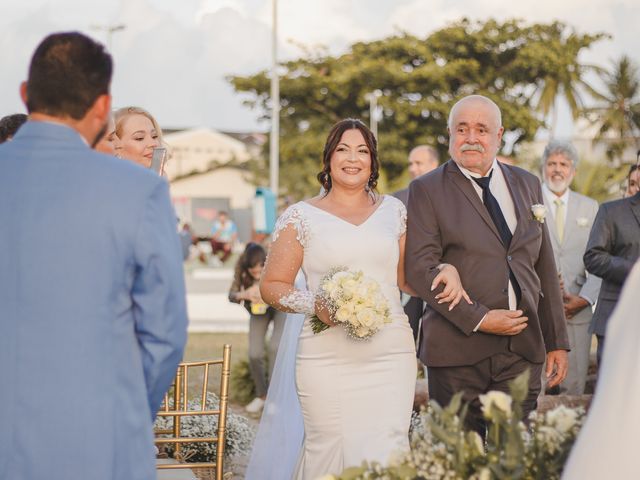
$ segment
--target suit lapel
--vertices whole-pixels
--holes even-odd
[[[453,160],[449,160],[446,167],[447,169],[447,174],[454,184],[464,195],[471,204],[500,241],[502,244],[502,240],[498,231],[488,211],[472,185],[470,180],[461,172]]]
[[[631,199],[630,203],[630,207],[635,217],[639,224],[640,224],[640,192],[634,195]]]
[[[506,182],[513,201],[517,220],[517,224],[513,236],[511,243],[511,247],[515,246],[521,235],[526,222],[524,221],[530,213],[522,197],[519,179],[515,176],[511,170],[499,162],[498,163],[499,167],[503,173]]]
[[[569,190],[568,202],[566,212],[563,244],[568,245],[573,236],[577,231],[576,227],[577,223],[577,219],[581,209],[581,198],[571,190]]]
[[[560,244],[555,223],[555,216],[550,214],[552,211],[552,206],[549,202],[547,195],[543,194],[543,200],[549,214],[548,216],[547,225],[554,247],[554,252],[560,245]]]

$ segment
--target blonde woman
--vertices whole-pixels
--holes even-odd
[[[120,156],[125,159],[130,160],[146,168],[150,167],[153,154],[153,149],[163,145],[161,128],[151,114],[145,110],[139,107],[130,106],[119,109],[114,114],[116,127],[115,132],[121,144]]]

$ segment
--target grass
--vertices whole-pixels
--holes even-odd
[[[223,345],[228,344],[232,345],[231,354],[231,377],[233,381],[235,367],[240,361],[248,359],[248,333],[190,333],[188,338],[184,356],[184,361],[198,361],[218,359],[222,358]],[[189,397],[192,398],[200,393],[202,379],[197,376],[190,376],[189,381]],[[219,391],[220,374],[221,369],[217,368],[211,373],[209,383],[214,388],[210,389],[218,394]],[[230,395],[230,403],[239,405],[234,396],[233,388],[231,386]]]

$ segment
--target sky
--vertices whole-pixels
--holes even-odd
[[[125,29],[111,35],[110,47],[115,63],[112,91],[114,108],[136,104],[149,110],[165,128],[209,127],[235,131],[269,130],[269,125],[257,120],[258,114],[242,104],[243,96],[235,93],[225,77],[229,75],[248,75],[271,67],[271,0],[20,0],[0,0],[0,115],[24,111],[18,92],[19,84],[26,78],[29,61],[34,49],[44,36],[54,31],[79,30],[107,44],[108,36],[103,27],[110,25],[126,25]],[[475,0],[278,0],[279,59],[296,58],[302,54],[301,46],[324,46],[333,54],[342,54],[353,42],[380,39],[403,30],[422,37],[464,16],[474,20],[520,18],[530,22],[564,21],[582,33],[606,32],[614,37],[610,40],[599,41],[582,60],[609,67],[612,60],[625,53],[640,64],[637,33],[640,26],[640,0]],[[570,136],[573,127],[567,107],[562,105],[559,117],[558,136]]]

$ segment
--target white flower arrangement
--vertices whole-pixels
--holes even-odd
[[[377,282],[365,276],[362,271],[350,271],[343,267],[338,267],[330,270],[321,281],[317,297],[325,304],[331,315],[331,319],[336,323],[344,327],[350,337],[361,339],[367,339],[376,333],[386,324],[391,322],[388,301],[381,291]],[[327,329],[328,325],[315,316],[311,320],[314,333],[318,333]]]
[[[255,432],[247,419],[228,410],[227,414],[225,444],[225,458],[229,458],[239,454],[248,454],[254,441]],[[215,437],[218,426],[218,415],[203,415],[201,416],[182,416],[181,421],[181,437]],[[181,459],[187,462],[198,462],[209,461],[216,456],[216,446],[211,442],[196,442],[182,444]],[[164,430],[173,428],[173,417],[157,417],[154,424],[154,429]],[[206,401],[206,408],[213,410],[219,409],[219,398],[214,394],[208,391]],[[200,399],[188,401],[188,410],[196,411],[201,409]],[[175,444],[166,444],[165,451],[171,455],[175,454]]]
[[[540,223],[544,223],[545,221],[546,214],[547,210],[546,206],[543,204],[532,204],[531,209],[534,219]]]
[[[510,385],[511,396],[501,392],[490,392],[484,395],[483,411],[488,427],[485,443],[474,431],[465,431],[462,416],[467,412],[459,394],[454,396],[449,406],[443,408],[433,401],[419,416],[412,417],[411,450],[386,467],[376,463],[366,463],[359,467],[347,468],[336,480],[463,480],[532,480],[536,479],[559,480],[566,461],[584,420],[584,410],[561,406],[542,414],[531,413],[529,429],[520,419],[522,402],[528,393],[528,374],[523,374],[514,380]]]

